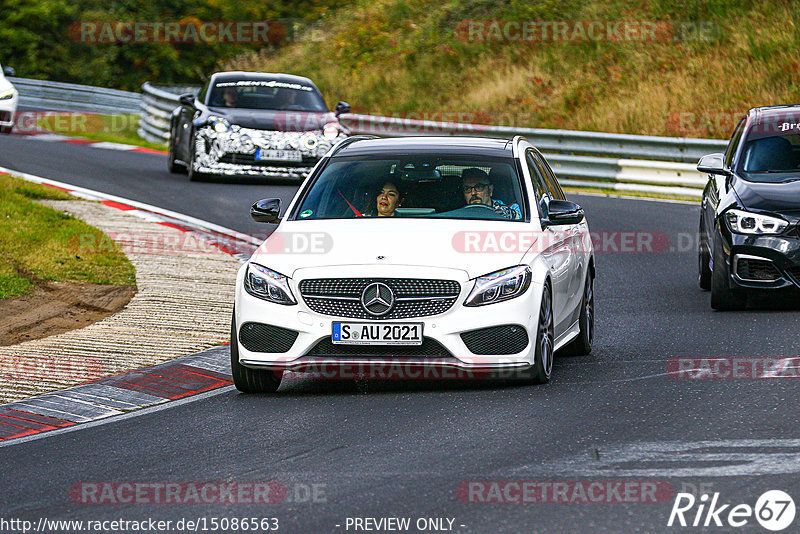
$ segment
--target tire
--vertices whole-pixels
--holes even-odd
[[[740,289],[737,290],[730,287],[729,280],[730,274],[727,261],[724,256],[722,248],[722,240],[719,235],[715,235],[713,252],[714,256],[713,267],[711,275],[711,307],[716,310],[722,311],[731,310],[739,310],[745,307],[746,301],[746,294],[744,290]]]
[[[532,374],[531,381],[536,384],[545,384],[549,382],[551,377],[554,353],[554,330],[552,304],[552,297],[549,284],[544,286],[540,309],[537,330],[534,364],[531,370]]]
[[[564,348],[564,354],[571,356],[581,356],[590,354],[595,330],[594,325],[595,314],[593,284],[594,278],[590,267],[587,272],[579,320],[579,326],[580,328],[578,336]]]
[[[175,157],[174,153],[175,151],[173,139],[174,139],[174,134],[170,136],[169,148],[168,161],[168,169],[170,173],[177,174],[185,174],[189,171],[185,166],[175,161]]]
[[[11,134],[13,129],[13,125],[9,125],[11,126],[6,126],[0,127],[0,134]]]
[[[231,369],[233,381],[236,388],[243,393],[273,393],[277,391],[281,383],[283,371],[254,369],[243,366],[239,361],[238,340],[234,313],[231,323],[231,343],[230,347],[231,359]]]
[[[702,227],[702,219],[699,233],[698,252],[698,284],[701,290],[707,291],[711,289],[712,272],[709,266],[710,260],[710,256],[708,250],[708,238],[703,234]]]
[[[187,173],[190,181],[199,181],[207,179],[208,175],[196,171],[194,170],[195,150],[196,152],[195,139],[194,134],[192,134],[190,152],[190,156],[189,161],[187,167]]]

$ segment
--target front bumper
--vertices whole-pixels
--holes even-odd
[[[800,289],[800,228],[794,227],[783,234],[771,236],[754,236],[724,232],[723,237],[724,242],[723,254],[728,267],[731,287],[737,287],[755,289]]]
[[[18,94],[15,92],[13,96],[9,99],[0,100],[0,127],[6,127],[14,125],[14,122],[18,104]]]
[[[464,307],[463,303],[473,286],[464,271],[451,269],[392,266],[391,270],[372,268],[367,272],[355,273],[353,268],[325,268],[303,278],[344,278],[359,277],[457,280],[462,288],[452,308],[437,315],[390,320],[370,320],[339,317],[314,312],[303,300],[298,289],[299,280],[292,280],[290,286],[299,304],[291,306],[278,305],[253,297],[242,288],[246,264],[239,273],[236,284],[235,323],[238,330],[249,323],[265,324],[298,333],[286,352],[261,352],[249,350],[242,343],[241,329],[238,343],[240,362],[246,367],[304,371],[328,367],[379,366],[404,364],[447,369],[486,371],[491,370],[528,368],[533,363],[538,315],[532,315],[530,311],[539,309],[542,287],[534,282],[521,297],[483,307]],[[424,342],[422,347],[363,346],[335,345],[331,344],[332,324],[336,321],[363,322],[371,324],[400,323],[422,323]],[[507,345],[502,354],[485,354],[485,346],[479,355],[472,352],[461,334],[484,330],[493,327],[514,328],[517,335],[526,340],[514,347],[515,352],[509,354]]]
[[[327,138],[320,132],[286,132],[250,129],[233,126],[229,132],[217,133],[210,125],[197,130],[194,141],[195,145],[194,172],[219,176],[255,176],[285,178],[303,180],[322,156],[335,144],[347,136],[341,134],[332,140]],[[257,149],[294,151],[301,153],[302,161],[275,161],[255,159]]]

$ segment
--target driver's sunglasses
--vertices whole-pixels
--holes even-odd
[[[487,183],[479,183],[472,186],[463,186],[462,189],[465,194],[470,192],[474,190],[477,193],[481,193],[491,184]]]

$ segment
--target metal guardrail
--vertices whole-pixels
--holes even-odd
[[[191,86],[161,87],[156,87],[147,82],[142,87],[142,95],[140,107],[141,117],[138,132],[139,136],[150,142],[157,143],[168,143],[170,135],[170,114],[179,104],[178,98],[180,94],[191,92],[197,92],[200,88]]]
[[[141,94],[137,93],[83,85],[14,77],[7,77],[19,92],[19,107],[58,111],[77,111],[107,114],[117,114],[122,113],[139,114]]]
[[[142,86],[143,91],[140,105],[141,111],[141,118],[139,124],[138,134],[149,142],[160,143],[168,143],[170,134],[169,130],[171,112],[179,106],[178,94],[154,87],[147,82]]]
[[[429,121],[356,114],[344,114],[339,119],[354,134],[372,134],[387,137],[428,135],[451,136],[457,135],[507,138],[522,135],[543,152],[564,185],[609,190],[700,197],[708,178],[696,170],[696,161],[707,153],[724,151],[728,142],[721,140],[646,136],[551,129],[523,128]],[[140,123],[139,135],[151,142],[167,142],[169,138],[169,115],[178,105],[178,92],[187,92],[188,88],[168,90],[145,83],[142,88],[142,116]]]

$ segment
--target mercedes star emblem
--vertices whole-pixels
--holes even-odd
[[[374,316],[382,316],[390,312],[394,306],[395,300],[394,294],[390,287],[383,283],[379,282],[375,282],[368,285],[363,291],[361,297],[361,303],[364,309],[370,314]]]

